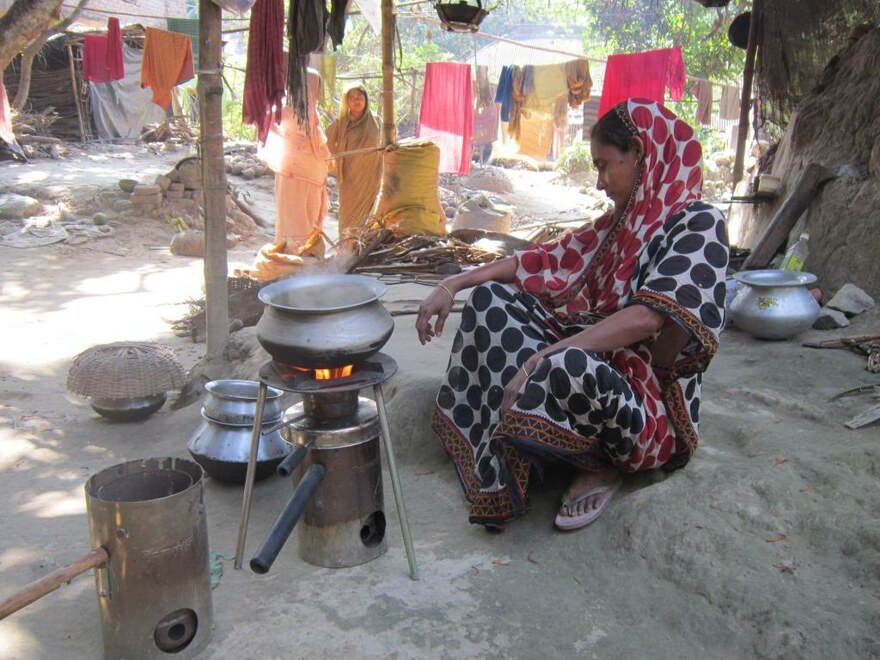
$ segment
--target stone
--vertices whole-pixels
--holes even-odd
[[[184,190],[168,190],[165,194],[166,199],[181,200],[184,198]]]
[[[160,196],[163,191],[161,187],[157,185],[136,185],[132,192],[133,198],[140,197],[144,197],[159,194]]]
[[[179,256],[200,257],[204,257],[205,241],[205,237],[203,232],[195,230],[188,230],[190,231],[178,232],[173,236],[169,250],[173,254]]]
[[[184,184],[187,189],[195,189],[197,185],[201,189],[201,172],[199,163],[195,159],[181,164],[177,169],[179,176],[179,180]]]
[[[851,323],[844,313],[830,308],[826,306],[821,309],[819,315],[814,323],[812,327],[818,330],[829,330],[847,327]]]
[[[27,196],[20,195],[13,193],[0,194],[0,218],[20,219],[30,217],[39,214],[42,209],[42,205],[37,199]]]
[[[133,179],[121,179],[117,182],[120,189],[127,193],[132,193],[135,188],[138,184],[138,181]]]
[[[845,283],[837,292],[826,304],[826,306],[844,313],[848,317],[852,317],[876,306],[873,298],[860,288],[852,283]]]
[[[133,202],[130,200],[116,200],[113,205],[113,211],[120,212],[127,211],[133,208]]]
[[[169,177],[162,175],[158,175],[155,179],[154,183],[164,192],[164,191],[168,190],[170,183],[171,185],[171,180]]]
[[[183,191],[185,188],[184,184],[179,182],[171,182],[168,189],[174,191]]]
[[[156,206],[162,203],[163,199],[164,199],[161,193],[156,193],[158,194],[136,196],[131,199],[132,204],[140,208]]]

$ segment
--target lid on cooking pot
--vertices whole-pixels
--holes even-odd
[[[738,281],[751,286],[767,287],[776,286],[788,286],[807,285],[815,283],[817,279],[816,275],[807,272],[788,270],[767,269],[765,270],[742,271],[734,274],[733,277]]]
[[[322,274],[318,275],[301,275],[281,280],[262,288],[257,295],[263,303],[274,308],[305,313],[317,313],[339,311],[358,307],[376,300],[385,294],[386,288],[384,284],[373,278],[361,275],[339,274]]]

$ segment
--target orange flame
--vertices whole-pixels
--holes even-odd
[[[315,376],[316,380],[330,380],[350,376],[353,370],[354,365],[347,365],[337,368],[331,368],[315,369]]]

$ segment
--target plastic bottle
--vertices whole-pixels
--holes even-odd
[[[781,269],[786,270],[802,271],[809,252],[808,245],[809,237],[809,233],[802,233],[799,238],[786,252],[781,265]]]

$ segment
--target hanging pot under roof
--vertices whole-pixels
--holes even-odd
[[[476,0],[476,5],[471,5],[465,0],[460,0],[456,2],[436,2],[434,6],[442,23],[444,28],[448,31],[463,33],[469,33],[478,32],[480,24],[490,12],[483,9],[481,0]]]

